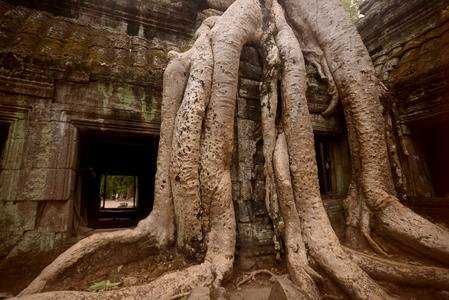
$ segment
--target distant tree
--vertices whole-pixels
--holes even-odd
[[[347,12],[348,12],[350,16],[352,21],[355,22],[360,19],[361,16],[359,10],[359,8],[360,4],[365,0],[340,0],[342,4],[345,8]]]
[[[114,175],[113,175],[106,176],[108,177],[103,176],[101,182],[101,191],[102,189],[101,197],[106,196],[106,198],[110,198],[113,195],[118,194],[123,195],[127,195],[128,188],[131,186],[134,186],[134,176]],[[104,186],[104,181],[106,177],[106,183],[106,191],[103,190]]]

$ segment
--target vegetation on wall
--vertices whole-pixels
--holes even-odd
[[[361,18],[359,7],[364,0],[340,0],[342,4],[345,8],[347,12],[348,12],[350,16],[352,21],[355,22]]]

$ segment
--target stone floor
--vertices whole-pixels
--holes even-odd
[[[243,286],[241,290],[237,291],[234,291],[230,292],[230,299],[233,300],[267,300],[270,294],[271,288],[271,286],[259,287],[245,287]]]

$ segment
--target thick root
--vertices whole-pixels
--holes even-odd
[[[82,299],[97,300],[120,299],[159,299],[166,300],[170,299],[174,296],[184,292],[188,292],[197,286],[208,286],[213,283],[214,278],[212,271],[212,266],[208,261],[200,265],[197,265],[181,270],[166,274],[148,284],[132,287],[98,293],[92,292],[82,292],[68,291],[50,292],[27,296],[26,299],[38,300],[51,299]]]
[[[314,149],[313,132],[308,110],[305,94],[306,86],[304,61],[299,45],[294,37],[293,33],[287,26],[283,31],[280,27],[276,40],[284,62],[282,78],[283,120],[287,141],[290,160],[290,169],[293,179],[293,187],[300,215],[304,217],[303,226],[303,236],[310,253],[325,270],[355,299],[389,299],[388,295],[364,272],[347,258],[332,228],[322,203],[320,195]]]
[[[429,286],[447,290],[449,290],[449,270],[447,269],[436,267],[420,266],[396,262],[368,255],[346,248],[345,251],[350,258],[366,272],[372,277],[380,280],[387,281],[403,285],[418,286]]]
[[[113,255],[105,256],[112,258],[101,262],[101,266],[97,266],[97,268],[118,264],[126,263],[137,259],[144,255],[148,255],[166,245],[157,243],[164,240],[164,230],[161,222],[156,222],[154,216],[151,216],[140,222],[138,226],[134,229],[120,231],[95,234],[80,241],[63,253],[41,272],[42,273],[27,286],[18,296],[24,296],[38,293],[45,290],[46,286],[58,281],[63,274],[69,270],[74,270],[75,267],[80,270],[86,270],[93,263],[88,259],[103,251],[120,250],[123,254],[120,261]],[[147,231],[148,223],[153,223],[154,231]]]
[[[418,215],[408,208],[402,205],[395,197],[391,197],[391,199],[380,211],[376,212],[377,227],[381,233],[397,241],[401,244],[416,250],[422,254],[442,262],[448,265],[449,259],[449,231],[445,228],[434,224]]]
[[[307,257],[307,251],[302,237],[300,220],[295,203],[289,170],[288,161],[287,144],[283,132],[278,138],[273,160],[274,164],[276,179],[276,185],[278,189],[279,199],[281,206],[281,210],[284,217],[285,227],[284,239],[287,253],[287,265],[292,281],[296,284],[312,299],[319,299],[319,294],[317,287],[312,279],[322,279],[320,275],[316,273],[313,269],[309,267]]]
[[[191,64],[189,79],[186,86],[183,101],[177,113],[172,141],[171,156],[170,180],[172,188],[174,209],[177,227],[177,248],[182,249],[186,246],[190,249],[189,243],[192,239],[201,241],[203,237],[202,226],[202,219],[197,217],[201,212],[201,205],[199,175],[200,146],[203,120],[206,108],[209,102],[212,77],[213,56],[207,29],[211,29],[207,25],[202,34],[191,49],[193,60]]]
[[[249,273],[247,277],[243,278],[243,279],[236,283],[236,286],[237,290],[240,290],[240,286],[245,283],[250,281],[254,279],[256,275],[262,274],[266,274],[270,276],[270,282],[272,282],[276,279],[279,278],[283,278],[288,275],[277,275],[270,271],[266,269],[261,269]]]

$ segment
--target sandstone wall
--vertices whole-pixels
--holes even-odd
[[[391,96],[383,100],[391,144],[390,151],[392,166],[400,196],[404,202],[419,212],[425,213],[440,221],[449,222],[449,181],[447,176],[449,143],[449,64],[449,1],[382,1],[368,0],[361,5],[361,12],[366,15],[356,26],[371,53],[377,76],[387,87]]]
[[[130,2],[94,1],[78,6],[78,2],[66,1],[29,2],[29,6],[50,8],[59,15],[0,2],[0,126],[4,132],[0,172],[0,271],[2,278],[0,289],[17,292],[60,252],[72,243],[74,208],[80,196],[80,134],[94,132],[101,135],[135,136],[142,139],[157,139],[159,134],[162,78],[167,52],[172,49],[180,50],[189,45],[196,20],[196,3],[187,1],[172,5],[170,1],[148,1],[137,12]],[[136,19],[141,23],[134,31]],[[138,19],[131,18],[137,13]]]
[[[436,22],[440,19],[442,12],[449,4],[449,0],[410,0],[406,1],[400,0],[365,0],[360,6],[360,13],[365,16],[357,22],[357,27],[368,50],[372,55],[384,49],[388,48],[395,43]]]

